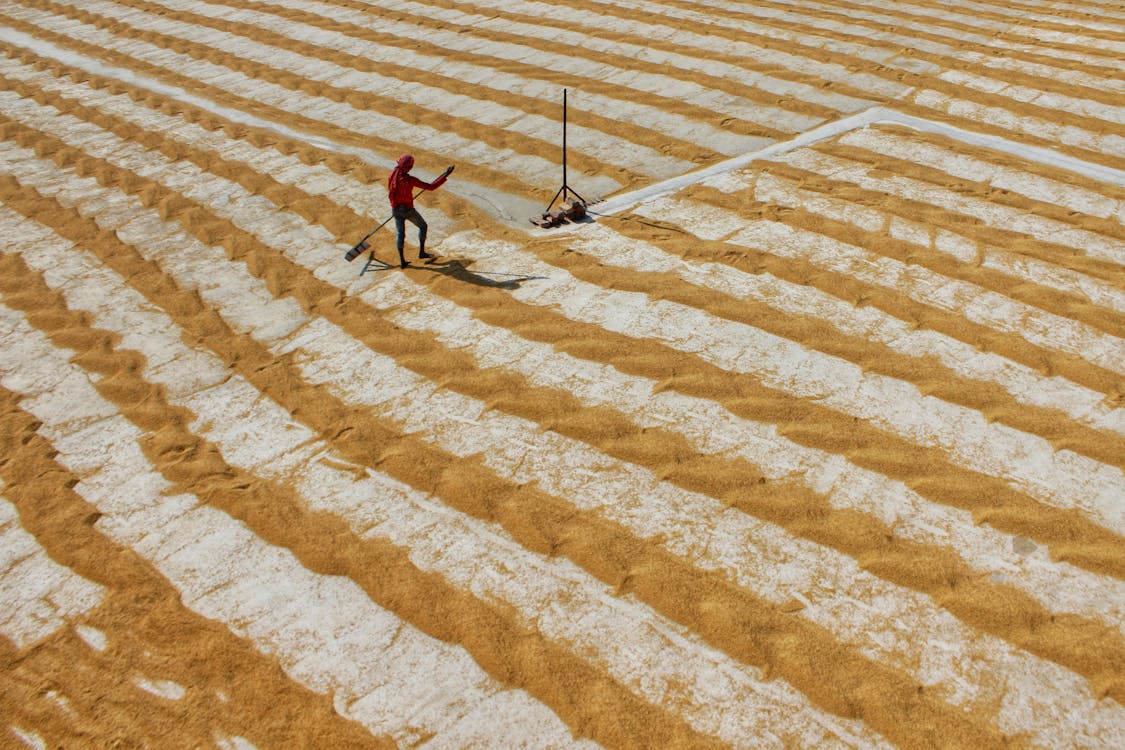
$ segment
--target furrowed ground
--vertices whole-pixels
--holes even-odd
[[[52,747],[1125,748],[1125,6],[1100,1],[592,0],[582,3],[474,0],[0,0],[0,729],[6,746]],[[388,215],[386,175],[400,153],[413,152],[423,179],[457,164],[449,184],[419,199],[438,261],[398,270],[390,227],[372,237],[376,261],[343,262],[343,252]],[[568,89],[568,184],[591,202],[594,221],[545,232],[527,223],[560,188],[561,89]]]

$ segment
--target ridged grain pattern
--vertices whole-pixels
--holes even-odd
[[[1125,225],[1125,11],[1102,2],[606,0],[247,0],[0,0],[0,733],[4,746],[223,748],[1119,748],[1125,746]],[[386,174],[402,152],[413,152],[423,178],[457,164],[449,184],[418,199],[438,259],[399,268],[390,227],[373,236],[373,254],[346,264],[343,252],[388,214]],[[628,209],[547,231],[526,222],[560,187],[561,89],[568,89],[568,185],[590,199],[641,191]],[[875,106],[903,117],[843,127]]]

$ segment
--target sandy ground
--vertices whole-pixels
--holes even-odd
[[[574,3],[497,0],[0,0],[0,744],[17,747],[856,748],[1125,748],[1125,8],[1104,2],[604,0]],[[438,259],[399,270],[390,227],[373,236],[373,255],[346,264],[343,252],[387,216],[386,173],[409,150],[425,179],[456,163],[449,185],[418,199]],[[527,222],[561,187],[562,88],[569,89],[568,185],[591,202],[592,221],[545,232]]]

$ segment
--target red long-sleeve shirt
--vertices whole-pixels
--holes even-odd
[[[438,189],[447,179],[446,175],[442,175],[431,183],[425,182],[410,174],[401,175],[397,181],[393,179],[393,171],[392,176],[388,181],[389,197],[392,208],[400,206],[412,207],[414,200],[414,188],[422,188],[428,190]]]

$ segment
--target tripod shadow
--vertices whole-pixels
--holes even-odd
[[[467,268],[462,260],[456,259],[440,259],[424,262],[415,260],[409,263],[408,268],[440,274],[462,282],[485,288],[495,288],[512,291],[519,288],[524,281],[547,279],[548,276],[505,273],[507,272],[474,271]],[[389,264],[373,257],[368,259],[360,273],[361,276],[369,272],[391,271],[400,269],[397,264]]]

